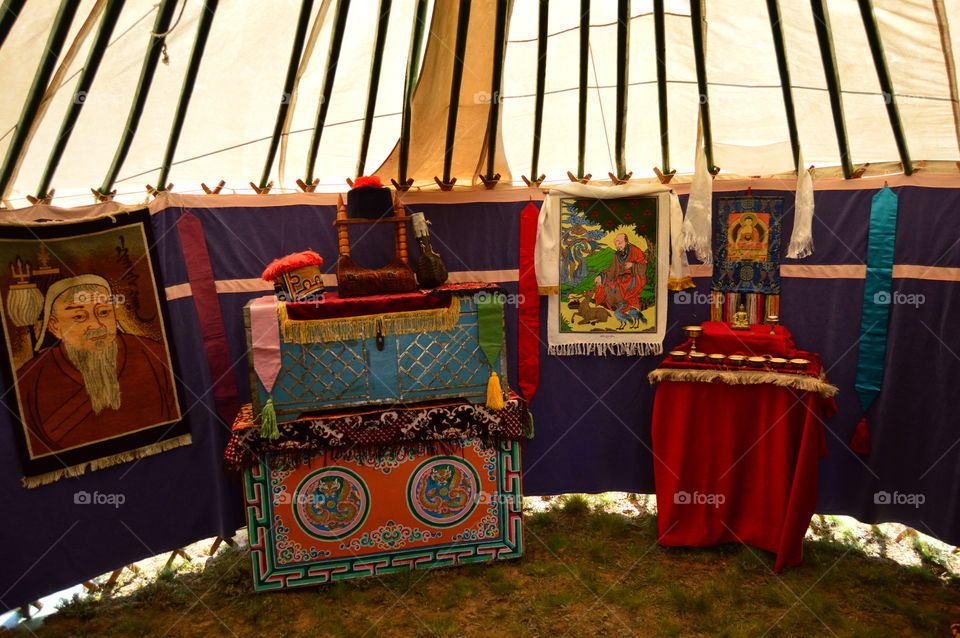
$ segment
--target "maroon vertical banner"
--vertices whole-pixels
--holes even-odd
[[[230,356],[212,268],[201,222],[186,210],[176,222],[192,294],[198,317],[211,378],[214,399],[218,415],[228,425],[232,423],[240,406],[237,383]]]
[[[519,321],[518,336],[518,383],[521,394],[529,402],[531,402],[539,384],[540,312],[540,298],[538,292],[535,263],[535,251],[538,221],[540,209],[531,201],[521,212],[519,226],[519,293],[518,316]]]

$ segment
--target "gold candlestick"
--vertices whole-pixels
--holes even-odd
[[[779,322],[779,317],[776,315],[767,315],[767,323],[770,324],[770,333],[768,334],[775,335],[776,333],[775,328]]]

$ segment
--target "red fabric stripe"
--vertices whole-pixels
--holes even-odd
[[[193,298],[199,321],[213,387],[213,394],[217,412],[227,425],[232,422],[240,406],[237,382],[232,366],[212,268],[210,261],[202,225],[199,219],[185,211],[176,223]]]
[[[518,317],[519,321],[518,340],[518,383],[521,394],[528,402],[532,401],[539,384],[540,312],[540,298],[538,292],[535,264],[535,250],[538,221],[540,209],[531,201],[521,212],[519,231],[519,275],[518,286],[519,294]]]

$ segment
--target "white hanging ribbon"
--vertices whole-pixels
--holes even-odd
[[[699,260],[705,264],[712,264],[712,256],[711,238],[712,230],[712,176],[708,169],[701,135],[698,134],[697,144],[698,148],[695,163],[695,171],[689,195],[680,243],[681,247],[684,251],[693,250]]]
[[[812,254],[814,250],[812,231],[812,225],[814,214],[814,202],[813,181],[810,169],[804,169],[802,151],[798,159],[798,178],[796,190],[794,224],[786,257],[792,259],[802,259]]]

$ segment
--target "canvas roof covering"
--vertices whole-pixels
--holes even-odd
[[[302,0],[221,0],[217,7],[169,173],[175,192],[202,192],[199,186],[225,180],[227,192],[253,192],[248,182],[260,182],[282,100],[290,106],[276,157],[266,174],[276,191],[297,189],[295,179],[303,178],[321,96],[338,1],[311,2],[303,55],[296,59],[296,90],[284,98],[284,84]],[[101,187],[122,137],[158,9],[154,0],[126,0],[89,93],[77,98],[76,89],[107,0],[80,0],[38,112],[24,119],[24,106],[61,3],[55,0],[7,1],[2,8],[23,4],[0,50],[0,156],[7,156],[13,170],[3,193],[8,207],[21,207],[37,189],[67,110],[78,99],[85,102],[50,184],[60,207],[91,204],[91,188]],[[726,175],[768,175],[795,170],[767,0],[708,0],[704,3],[706,100],[700,97],[692,34],[691,7],[687,0],[664,0],[669,166],[680,174],[692,173],[702,105],[709,105],[714,162]],[[450,173],[460,189],[477,183],[477,175],[486,172],[486,135],[492,106],[499,107],[498,150],[494,167],[505,184],[522,184],[521,175],[530,177],[537,67],[538,0],[514,0],[510,5],[501,90],[493,96],[496,0],[472,0]],[[953,162],[960,159],[960,118],[955,61],[959,56],[960,0],[873,0],[872,7],[910,157],[930,170],[957,170]],[[826,0],[850,163],[896,172],[901,160],[858,1]],[[345,179],[356,174],[380,3],[376,0],[353,0],[349,5],[341,55],[312,174],[320,179],[318,190],[343,190]],[[119,201],[143,201],[147,183],[156,185],[202,13],[208,9],[203,0],[180,0],[129,151],[113,184]],[[436,187],[433,177],[443,175],[459,1],[431,0],[428,4],[422,63],[413,103],[408,173],[418,185]],[[780,0],[779,7],[803,163],[836,168],[842,159],[813,7],[817,2]],[[549,182],[566,181],[566,171],[578,172],[578,87],[580,0],[551,0],[539,169]],[[625,158],[634,179],[654,177],[653,166],[664,168],[660,129],[653,0],[630,1]],[[599,179],[615,171],[618,1],[593,0],[591,10],[584,171]],[[375,169],[385,179],[398,177],[397,146],[417,0],[392,0],[366,161],[367,174]],[[21,149],[10,150],[18,125],[31,130]]]

